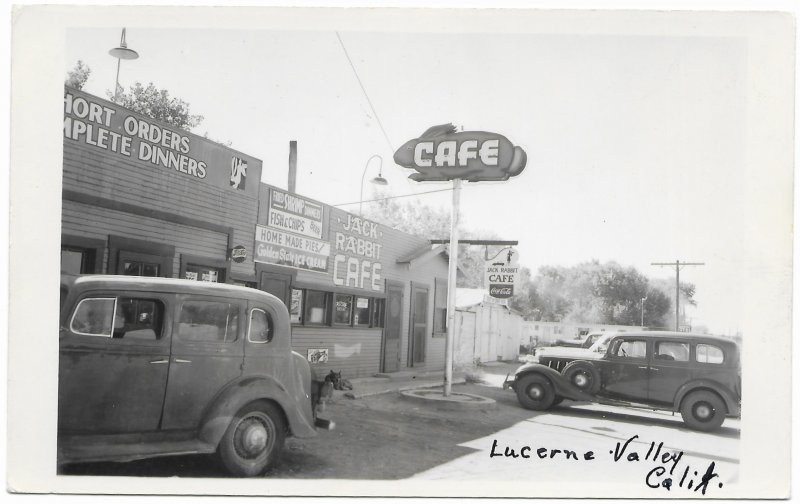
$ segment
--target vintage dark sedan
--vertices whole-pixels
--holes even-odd
[[[225,466],[234,475],[249,476],[262,474],[279,459],[286,436],[308,437],[316,435],[315,426],[332,428],[331,422],[315,417],[316,396],[309,364],[304,357],[291,351],[289,314],[284,304],[269,293],[238,286],[164,278],[113,276],[61,277],[60,349],[58,400],[58,463],[98,461],[125,461],[168,455],[217,452]]]
[[[617,335],[608,341],[606,352],[591,359],[573,360],[557,370],[539,363],[525,364],[515,371],[513,378],[505,380],[504,388],[513,388],[522,406],[535,410],[545,410],[567,398],[579,401],[588,401],[616,405],[638,406],[680,412],[685,423],[693,429],[708,431],[718,428],[727,416],[740,416],[741,374],[739,349],[734,341],[712,336],[665,332],[632,332]]]

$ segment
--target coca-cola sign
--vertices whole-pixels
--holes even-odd
[[[489,285],[489,292],[490,296],[495,298],[502,299],[509,298],[514,295],[514,290],[513,285],[508,285],[501,284],[497,285]]]

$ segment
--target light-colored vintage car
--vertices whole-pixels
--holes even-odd
[[[276,297],[258,290],[231,285],[164,278],[92,275],[79,277],[62,276],[59,347],[58,462],[125,461],[176,454],[217,453],[228,470],[237,476],[259,476],[278,461],[286,436],[308,437],[316,435],[315,427],[332,428],[332,422],[315,417],[321,384],[313,381],[308,361],[290,348],[290,325],[287,307]]]

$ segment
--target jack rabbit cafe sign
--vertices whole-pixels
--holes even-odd
[[[394,160],[399,166],[416,170],[409,178],[416,181],[444,181],[459,179],[471,182],[490,181],[505,181],[523,171],[527,162],[527,154],[521,147],[515,146],[505,137],[499,134],[479,131],[457,132],[453,124],[445,124],[429,128],[418,138],[408,141],[395,152]]]
[[[510,298],[514,295],[514,291],[519,279],[518,252],[512,248],[505,248],[485,263],[485,269],[484,282],[488,289],[490,296],[495,298],[502,299]]]
[[[202,183],[211,183],[216,186],[257,197],[261,171],[261,161],[242,154],[174,127],[132,112],[118,105],[72,89],[66,88],[64,99],[64,138],[92,146],[105,154],[134,163],[121,165],[130,170],[143,169],[153,169],[169,172],[183,178]]]

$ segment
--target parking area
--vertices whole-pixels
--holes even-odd
[[[573,480],[577,465],[584,479],[600,481],[612,477],[644,482],[648,472],[658,466],[665,453],[684,452],[673,471],[677,473],[676,486],[685,467],[690,467],[684,487],[697,469],[700,477],[712,461],[716,464],[714,483],[736,481],[738,467],[739,420],[728,419],[720,430],[710,433],[691,431],[681,422],[680,415],[567,401],[547,412],[534,412],[521,408],[513,392],[500,388],[505,375],[516,367],[515,362],[481,368],[483,383],[468,383],[454,386],[454,391],[477,394],[494,399],[497,407],[471,411],[468,415],[439,410],[402,399],[397,392],[352,399],[339,396],[327,406],[326,415],[336,421],[336,429],[309,439],[289,439],[281,461],[267,476],[273,478],[398,480],[404,478],[462,480],[470,479],[513,480],[522,476],[547,481]],[[65,468],[65,474],[207,477],[226,476],[214,456],[181,456],[118,464],[81,464]],[[541,448],[562,450],[556,457],[539,460],[535,457],[523,465],[520,451],[527,445],[527,456]],[[579,461],[563,456],[563,450],[571,450],[580,458],[588,451],[594,452],[596,462]],[[513,449],[517,456],[505,457],[505,448]],[[628,461],[629,454],[636,452],[639,461]],[[503,456],[490,456],[493,451]],[[620,458],[615,462],[615,449]]]

